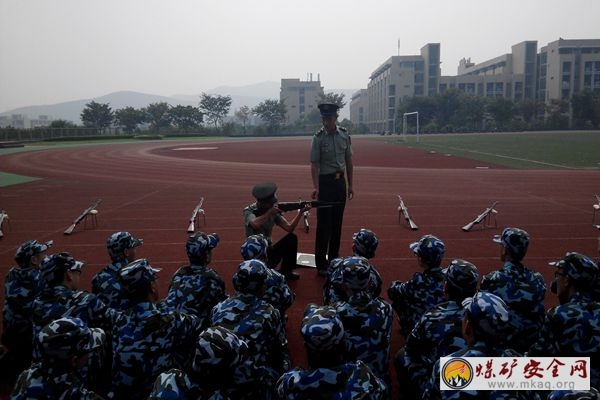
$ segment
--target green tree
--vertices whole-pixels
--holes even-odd
[[[489,99],[486,111],[492,116],[500,130],[507,130],[509,123],[514,116],[515,108],[514,102],[512,100],[498,97]]]
[[[279,100],[271,99],[267,99],[260,103],[252,109],[252,113],[258,116],[269,125],[270,129],[273,130],[283,122],[285,121],[286,107],[283,101]]]
[[[49,124],[49,128],[54,129],[62,129],[75,128],[78,126],[73,123],[69,121],[61,119],[57,119],[59,120],[54,120]]]
[[[145,118],[151,125],[153,129],[159,132],[161,127],[166,127],[170,125],[171,121],[171,117],[169,113],[169,104],[165,102],[161,102],[149,104],[144,110]]]
[[[115,120],[118,125],[122,127],[125,132],[134,132],[137,126],[145,121],[145,112],[140,109],[136,109],[129,106],[115,111]]]
[[[202,93],[199,105],[201,112],[205,115],[208,122],[214,125],[215,128],[222,124],[223,120],[228,113],[232,102],[231,96],[213,95]]]
[[[188,130],[198,128],[201,124],[203,120],[203,115],[199,108],[191,106],[186,106],[178,105],[171,108],[168,113],[169,113],[172,122],[176,125],[182,130]]]
[[[92,101],[86,104],[80,116],[83,123],[85,127],[89,127],[98,129],[102,132],[103,130],[111,125],[114,119],[114,115],[108,103],[105,104]]]
[[[600,94],[586,90],[579,93],[574,94],[571,100],[573,117],[574,121],[574,126],[578,128],[584,128],[590,125],[590,127],[597,127],[600,122]]]
[[[330,103],[337,104],[340,108],[340,109],[344,107],[347,103],[344,101],[345,95],[346,94],[341,93],[337,94],[333,92],[331,92],[327,93],[319,94],[319,103]]]
[[[249,106],[245,105],[244,105],[234,113],[235,117],[242,122],[243,126],[244,134],[246,133],[246,125],[248,120],[252,114],[252,111]]]

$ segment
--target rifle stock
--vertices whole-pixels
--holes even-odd
[[[4,236],[2,226],[5,220],[9,220],[8,214],[4,211],[6,210],[1,210],[0,213],[0,238],[2,238]]]
[[[194,233],[195,229],[195,222],[197,218],[197,216],[199,212],[203,211],[202,209],[204,198],[202,197],[197,205],[194,209],[190,218],[189,223],[187,230],[188,233]]]
[[[279,209],[284,212],[301,209],[309,205],[313,208],[324,207],[329,207],[343,204],[343,202],[336,202],[322,201],[316,200],[318,201],[310,201],[288,202],[280,202],[277,204]]]
[[[73,222],[64,232],[65,235],[70,235],[78,224],[85,218],[89,215],[90,215],[92,211],[96,209],[96,208],[102,201],[102,199],[98,199],[96,202],[84,210]]]
[[[492,213],[498,212],[494,209],[495,205],[499,202],[495,201],[491,206],[487,208],[472,221],[462,227],[463,232],[464,231],[468,231],[473,228],[472,227],[481,222],[486,218]]]
[[[402,198],[399,194],[398,197],[400,203],[399,208],[399,209],[402,213],[404,217],[404,218],[408,223],[411,230],[418,230],[418,227],[415,222],[411,218],[407,208],[404,203]]]

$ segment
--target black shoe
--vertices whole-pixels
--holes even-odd
[[[325,268],[323,269],[317,269],[317,274],[322,277],[327,277],[329,275],[328,271],[329,270]]]
[[[281,272],[287,280],[298,280],[300,277],[301,276],[297,273],[290,270],[285,270],[287,271],[281,271]]]

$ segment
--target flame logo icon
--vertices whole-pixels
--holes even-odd
[[[462,389],[468,386],[473,377],[473,369],[469,362],[461,358],[453,358],[446,362],[441,369],[441,377],[446,385],[453,389]]]

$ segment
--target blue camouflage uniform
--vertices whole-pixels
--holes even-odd
[[[430,377],[435,362],[441,357],[458,351],[468,346],[462,335],[462,320],[464,316],[464,309],[462,305],[463,298],[472,296],[475,292],[479,279],[479,274],[475,265],[465,260],[456,259],[443,271],[446,281],[446,292],[449,300],[439,304],[426,312],[407,338],[405,347],[399,351],[395,359],[398,382],[403,391],[412,395],[421,394],[426,382]]]
[[[381,379],[377,377],[367,365],[361,361],[348,361],[350,353],[347,342],[343,324],[333,307],[309,305],[305,311],[305,315],[302,322],[301,331],[309,359],[313,359],[319,365],[311,365],[308,369],[296,368],[283,374],[278,381],[276,387],[277,398],[289,400],[320,399],[371,399],[375,400],[388,398],[386,385]]]
[[[529,236],[527,232],[518,228],[509,227],[504,229],[501,235],[495,235],[492,240],[505,248],[509,258],[503,258],[504,264],[501,270],[491,272],[484,276],[480,284],[480,289],[495,294],[504,300],[512,312],[511,322],[513,326],[512,332],[506,339],[512,349],[524,354],[536,339],[543,324],[545,309],[543,302],[546,291],[546,285],[541,274],[528,269],[522,262],[527,250],[529,242]]]
[[[156,378],[161,372],[174,368],[183,368],[192,356],[189,354],[200,331],[200,321],[196,316],[183,314],[176,311],[164,312],[149,300],[138,300],[127,310],[114,316],[112,323],[113,347],[113,388],[114,398],[146,399]],[[140,259],[131,263],[120,271],[119,275],[125,290],[131,297],[134,292],[143,293],[156,278],[156,273],[161,270],[152,268],[146,259]]]
[[[338,316],[343,324],[347,340],[352,344],[357,359],[367,364],[377,376],[384,380],[388,385],[391,383],[389,373],[390,350],[393,319],[393,310],[390,304],[379,298],[373,298],[367,291],[370,274],[370,265],[365,258],[353,256],[345,258],[340,267],[342,271],[344,283],[352,292],[347,301],[334,303]]]
[[[446,356],[459,358],[474,357],[520,357],[520,354],[511,350],[506,350],[500,346],[501,338],[512,329],[509,309],[505,302],[497,296],[487,292],[479,291],[472,297],[466,298],[462,304],[465,311],[465,317],[471,322],[474,336],[465,348]],[[459,390],[440,390],[440,363],[438,359],[435,363],[432,373],[424,388],[423,399],[473,399],[539,400],[538,394],[532,391],[479,391],[466,388]]]
[[[575,289],[571,296],[565,299],[559,292],[560,305],[547,310],[545,321],[538,340],[534,343],[527,353],[528,356],[584,356],[590,357],[590,386],[600,388],[600,303],[593,300],[593,289],[592,285],[599,272],[598,265],[590,258],[578,253],[567,253],[563,260],[550,264],[558,268],[556,274],[561,275],[564,280],[564,274],[569,276]],[[555,292],[557,276],[552,283],[553,292]]]
[[[41,363],[35,364],[21,373],[11,395],[11,399],[16,400],[39,399],[90,400],[102,399],[103,397],[85,387],[78,370],[74,369],[70,361],[71,356],[89,353],[102,345],[105,338],[104,333],[101,329],[89,329],[84,322],[76,318],[61,318],[53,321],[44,327],[36,339],[42,354]]]
[[[348,297],[341,286],[343,281],[342,276],[342,269],[339,267],[344,258],[335,258],[329,265],[327,278],[323,288],[323,304],[330,305],[338,301],[344,301],[348,300]],[[370,275],[368,286],[368,293],[374,298],[379,297],[382,291],[383,281],[381,276],[373,264],[369,263]]]
[[[411,279],[405,282],[393,281],[388,288],[388,295],[394,310],[398,316],[400,324],[400,333],[406,338],[424,313],[429,309],[445,300],[443,288],[444,284],[444,276],[440,266],[445,250],[445,245],[441,240],[432,235],[423,235],[418,242],[413,243],[409,246],[425,265],[425,271],[415,273]]]
[[[126,295],[123,292],[122,286],[118,278],[119,271],[128,264],[130,260],[125,255],[125,250],[134,248],[143,244],[143,239],[136,239],[128,232],[124,231],[120,231],[114,233],[108,237],[106,244],[107,250],[112,262],[107,265],[92,278],[92,293],[96,294],[107,305],[111,308],[118,310],[126,310],[130,305]]]
[[[261,260],[248,260],[241,263],[232,279],[236,293],[214,307],[212,313],[212,326],[222,326],[234,332],[249,344],[249,360],[254,367],[252,371],[241,371],[242,374],[246,374],[247,398],[255,396],[269,396],[278,377],[290,368],[290,361],[287,343],[287,336],[283,320],[278,310],[261,298],[267,275],[267,267]]]
[[[179,369],[172,369],[159,375],[149,396],[149,400],[167,399],[171,400],[180,399],[214,400],[227,399],[235,400],[242,396],[236,384],[236,376],[234,369],[245,362],[248,349],[247,343],[239,338],[236,334],[225,328],[217,326],[208,328],[200,333],[196,345],[196,350],[192,366],[185,372]]]

